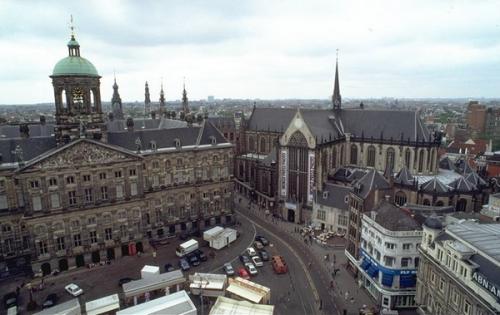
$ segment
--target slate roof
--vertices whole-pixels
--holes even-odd
[[[443,184],[437,177],[435,177],[420,186],[420,190],[427,193],[447,193],[451,190],[450,189],[447,185]]]
[[[30,133],[30,137],[48,137],[54,134],[54,124],[28,124],[29,129]],[[22,136],[19,131],[20,125],[10,125],[4,124],[0,126],[0,138],[18,138]]]
[[[360,179],[364,176],[365,176],[367,172],[366,170],[358,169],[353,169],[349,171],[351,172],[350,175],[345,179],[350,182],[355,181]]]
[[[372,190],[378,190],[391,189],[390,185],[387,181],[379,172],[372,168],[368,173],[359,180],[354,183],[354,190],[357,195],[363,198],[366,198]]]
[[[396,176],[394,180],[394,183],[407,186],[413,186],[414,184],[414,178],[413,176],[407,167],[405,165]]]
[[[421,225],[412,217],[410,213],[385,200],[382,200],[373,211],[375,212],[375,222],[388,230],[393,231],[408,231],[421,230]]]
[[[134,119],[134,129],[139,130],[160,129],[179,128],[188,126],[185,121],[170,119],[163,117],[160,119]],[[108,132],[121,132],[127,130],[126,119],[121,120],[119,119],[115,119],[106,121],[106,125]]]
[[[343,167],[339,167],[335,172],[332,177],[334,180],[343,181],[345,182],[350,180],[346,179],[352,174],[350,170],[350,169]]]
[[[456,167],[454,163],[447,157],[446,157],[441,160],[440,160],[439,164],[439,168],[448,170],[452,170],[455,171],[456,169]]]
[[[463,177],[461,177],[459,178],[450,184],[450,185],[455,191],[463,193],[473,192],[473,191],[477,190],[477,188],[474,184],[467,180]]]
[[[331,183],[325,183],[323,187],[323,192],[317,191],[316,194],[316,201],[317,203],[325,206],[332,207],[343,210],[348,210],[348,202],[346,202],[346,198],[351,190],[352,192],[352,187],[344,186]],[[323,194],[324,191],[327,194]]]
[[[481,186],[487,186],[487,185],[486,181],[481,178],[476,172],[472,172],[465,176],[465,179],[472,183],[473,184],[478,187]]]
[[[219,127],[236,128],[236,126],[235,121],[233,117],[208,117],[208,121],[212,123],[214,126]]]
[[[12,163],[17,162],[16,154],[15,156],[14,152],[18,144],[22,148],[23,161],[28,161],[52,149],[56,148],[56,144],[55,137],[51,136],[47,137],[38,137],[22,138],[0,139],[0,153],[2,158],[0,163]]]
[[[358,137],[362,135],[366,138],[380,139],[382,134],[385,140],[393,139],[397,140],[401,139],[414,141],[418,140],[432,141],[431,136],[415,111],[370,109],[346,108],[339,111],[335,111],[328,109],[300,109],[301,114],[308,127],[319,142],[331,138],[335,138],[346,133],[350,133]],[[294,116],[297,111],[295,108],[255,108],[247,122],[247,129],[257,131],[266,131],[283,132],[289,125]]]
[[[480,254],[473,254],[469,259],[475,263],[479,265],[478,271],[485,276],[488,280],[494,282],[498,288],[499,286],[500,288],[500,269],[498,265],[497,264],[493,264],[489,259],[485,257]]]
[[[173,147],[175,146],[175,139],[180,139],[181,146],[200,145],[204,145],[211,144],[210,136],[215,137],[217,144],[228,142],[213,125],[207,122],[200,126],[181,128],[135,130],[118,132],[107,132],[108,143],[125,148],[134,152],[137,150],[136,139],[140,139],[142,150],[150,150],[152,141],[155,141],[157,149]]]
[[[247,129],[255,131],[265,131],[269,130],[275,132],[284,132],[290,123],[295,114],[298,109],[290,108],[259,108],[254,109],[252,113],[247,122]]]

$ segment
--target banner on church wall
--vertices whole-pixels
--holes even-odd
[[[280,153],[280,171],[281,175],[280,182],[280,188],[281,196],[286,197],[287,193],[288,183],[288,153],[286,149],[282,149]]]
[[[308,202],[312,202],[314,197],[315,183],[315,155],[314,151],[310,151],[308,157]]]

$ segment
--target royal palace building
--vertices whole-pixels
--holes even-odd
[[[43,118],[39,124],[22,124],[18,126],[1,126],[0,131],[4,136],[0,140],[0,276],[5,277],[27,270],[47,274],[56,269],[61,271],[142,251],[154,240],[161,240],[182,231],[199,230],[211,225],[229,223],[232,217],[233,180],[232,175],[233,147],[209,121],[193,122],[170,119],[163,115],[153,118],[135,120],[124,118],[116,80],[113,87],[112,114],[107,117],[103,113],[100,94],[100,76],[92,63],[80,55],[80,46],[73,34],[68,44],[68,56],[57,63],[51,76],[55,101],[55,124],[47,124]],[[185,88],[183,94],[183,116],[190,115]],[[150,107],[149,92],[146,85],[146,108]],[[160,99],[165,108],[163,90]]]

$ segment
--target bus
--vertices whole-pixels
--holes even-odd
[[[196,239],[191,239],[179,245],[176,250],[176,254],[178,257],[182,257],[196,250],[199,246],[198,241],[194,240]]]

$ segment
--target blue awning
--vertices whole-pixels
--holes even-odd
[[[373,278],[373,277],[378,276],[378,271],[379,271],[377,267],[375,265],[371,264],[367,271],[366,271],[369,276]]]
[[[400,275],[400,287],[402,288],[406,288],[415,287],[416,285],[416,275]]]
[[[369,267],[371,265],[370,261],[366,258],[365,257],[360,266],[360,268],[361,268],[366,271]]]
[[[391,274],[386,273],[382,273],[382,285],[390,287],[392,287],[393,279],[393,275]]]

